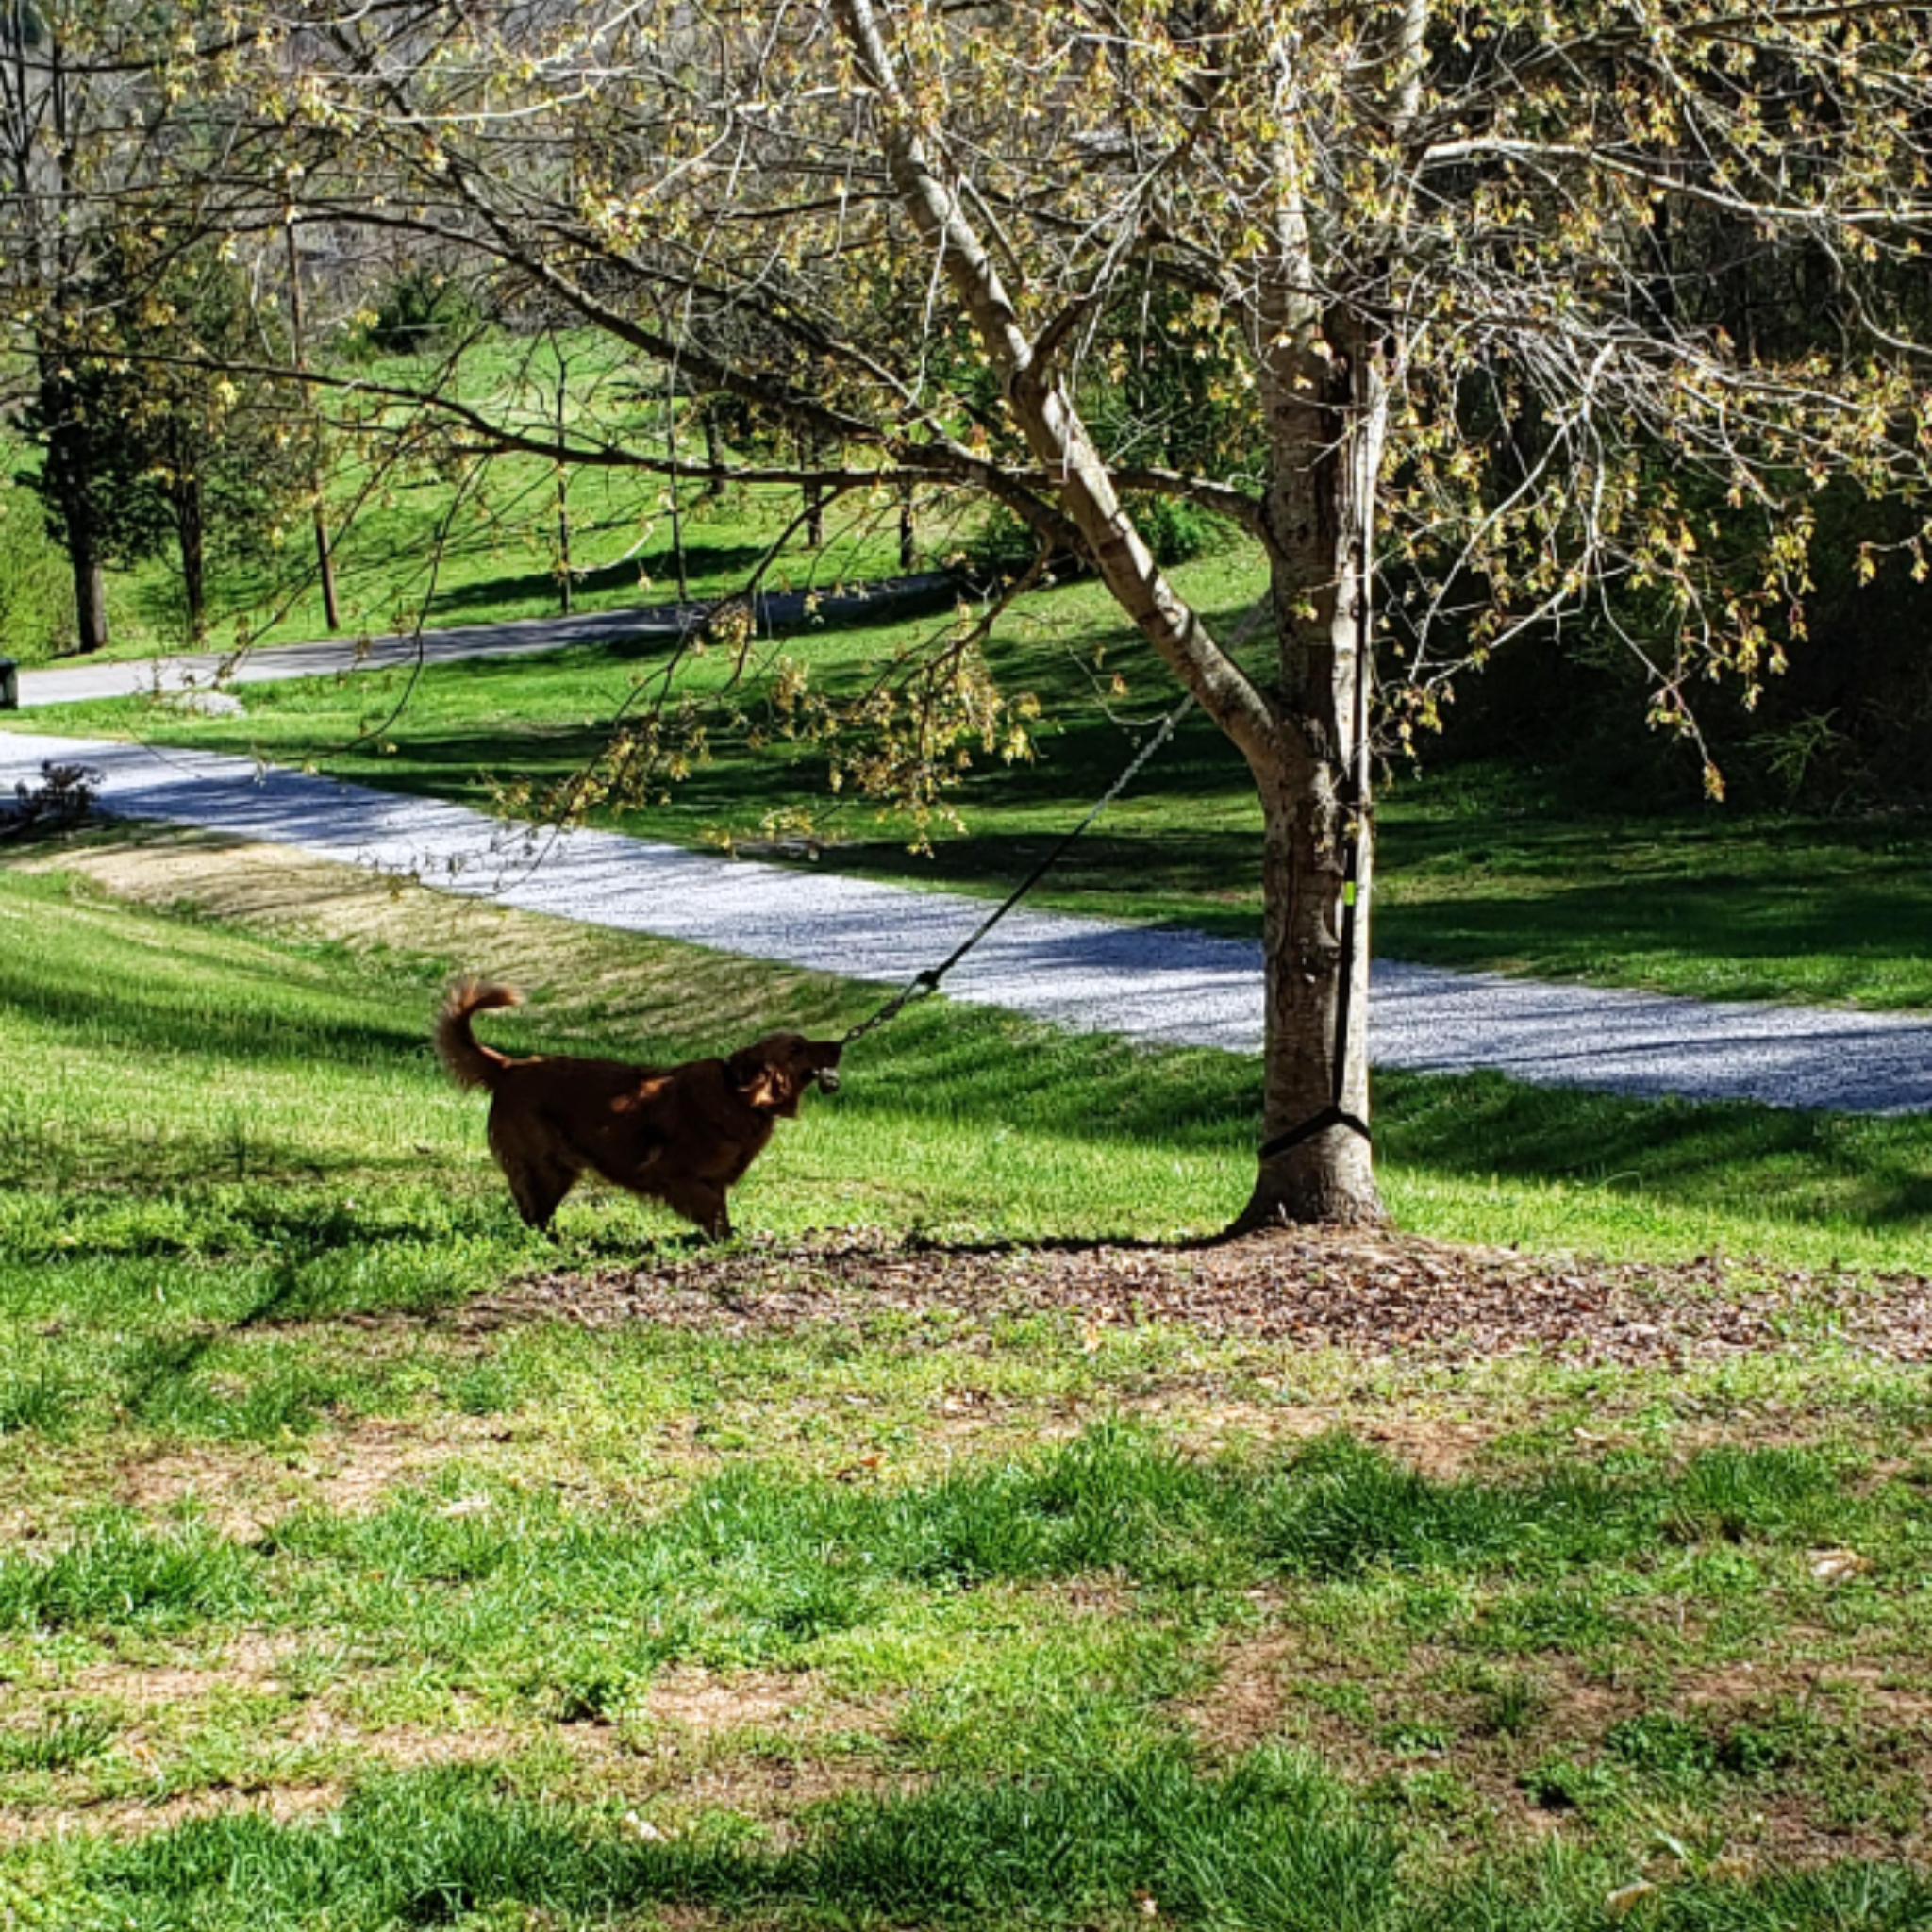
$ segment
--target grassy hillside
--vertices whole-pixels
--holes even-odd
[[[482,464],[456,459],[433,430],[339,440],[325,491],[344,637],[553,614],[559,608],[557,472],[541,457],[505,456]],[[661,479],[624,468],[585,466],[567,479],[574,607],[582,611],[675,600],[678,594],[669,493]],[[341,386],[326,392],[331,414],[402,426],[404,408],[384,404],[377,390],[444,387],[464,404],[541,436],[554,430],[559,354],[551,339],[496,336],[474,345],[447,374],[438,354],[353,357],[326,370]],[[276,550],[255,559],[213,559],[209,646],[305,641],[327,634],[308,516],[294,513]],[[656,367],[638,364],[597,338],[567,333],[563,340],[564,421],[583,442],[665,454],[666,423]],[[736,591],[802,508],[797,490],[752,487],[713,495],[685,484],[679,495],[688,591],[695,598]],[[824,549],[789,556],[771,581],[781,588],[886,575],[897,567],[896,511],[853,500],[827,511]],[[185,648],[176,564],[170,554],[109,575],[110,658],[136,658]],[[8,650],[23,662],[47,661],[59,630],[51,597],[37,599],[33,622],[15,626]],[[10,477],[32,458],[24,450],[0,472],[0,555],[11,526],[38,524],[39,501]],[[702,460],[705,443],[685,405],[679,420],[679,452],[686,460]],[[933,548],[945,549],[958,534],[940,525],[924,532]],[[58,570],[59,555],[39,542],[32,555]]]

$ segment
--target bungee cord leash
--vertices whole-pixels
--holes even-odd
[[[1144,742],[1110,788],[959,946],[941,963],[921,973],[871,1016],[854,1027],[842,1038],[841,1045],[850,1045],[888,1022],[910,1005],[936,991],[944,976],[965,958],[1045,875],[1072,845],[1118,797],[1172,735],[1195,701],[1191,693],[1167,716]]]
[[[1344,1107],[1352,1016],[1354,970],[1357,940],[1361,818],[1364,808],[1364,768],[1368,753],[1367,668],[1362,613],[1357,610],[1358,645],[1354,695],[1354,758],[1347,778],[1340,967],[1333,1055],[1333,1089],[1329,1104],[1306,1120],[1263,1142],[1257,1157],[1262,1164],[1337,1125],[1374,1144],[1369,1124]],[[935,992],[945,976],[979,944],[1123,791],[1173,734],[1195,701],[1190,693],[1169,713],[1102,797],[951,955],[937,966],[925,970],[842,1037],[841,1047],[867,1036],[911,1005]],[[1230,641],[1230,649],[1243,641],[1267,603],[1262,599]]]

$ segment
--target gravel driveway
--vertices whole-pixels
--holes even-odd
[[[102,806],[116,814],[232,833],[420,879],[425,885],[561,916],[880,982],[900,983],[941,958],[985,916],[985,901],[708,855],[593,829],[561,835],[503,823],[465,808],[256,765],[240,758],[0,732],[0,793],[35,775],[42,758],[86,761],[106,773]],[[1371,1006],[1371,1055],[1377,1065],[1448,1074],[1490,1067],[1520,1080],[1639,1094],[1886,1114],[1932,1111],[1932,1021],[1913,1015],[1694,1000],[1377,962]],[[1262,1036],[1258,945],[1181,931],[1143,929],[1059,913],[1021,910],[1008,917],[946,983],[950,996],[1143,1041],[1257,1052]]]

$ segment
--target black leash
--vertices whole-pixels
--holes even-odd
[[[937,991],[941,982],[1041,879],[1111,803],[1122,793],[1158,749],[1166,742],[1195,701],[1189,694],[1164,720],[1140,749],[1108,791],[964,941],[938,966],[924,970],[870,1017],[845,1034],[841,1045],[849,1045],[892,1019],[907,1007]]]
[[[1257,1158],[1262,1163],[1338,1125],[1374,1144],[1369,1124],[1343,1107],[1352,1014],[1354,965],[1357,944],[1363,781],[1368,752],[1366,626],[1358,605],[1353,765],[1348,774],[1341,952],[1341,977],[1337,1001],[1332,1100],[1317,1114],[1262,1143]],[[1036,885],[1127,786],[1174,732],[1195,700],[1190,694],[1166,717],[1109,789],[963,942],[939,965],[925,970],[842,1038],[841,1047],[861,1039],[938,989],[941,981]],[[1268,605],[1265,597],[1259,601],[1226,646],[1231,650],[1244,641]]]

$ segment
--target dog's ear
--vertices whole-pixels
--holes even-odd
[[[727,1077],[734,1091],[752,1107],[759,1108],[773,1108],[782,1104],[785,1094],[785,1083],[779,1071],[771,1061],[760,1044],[738,1050],[725,1063]]]

